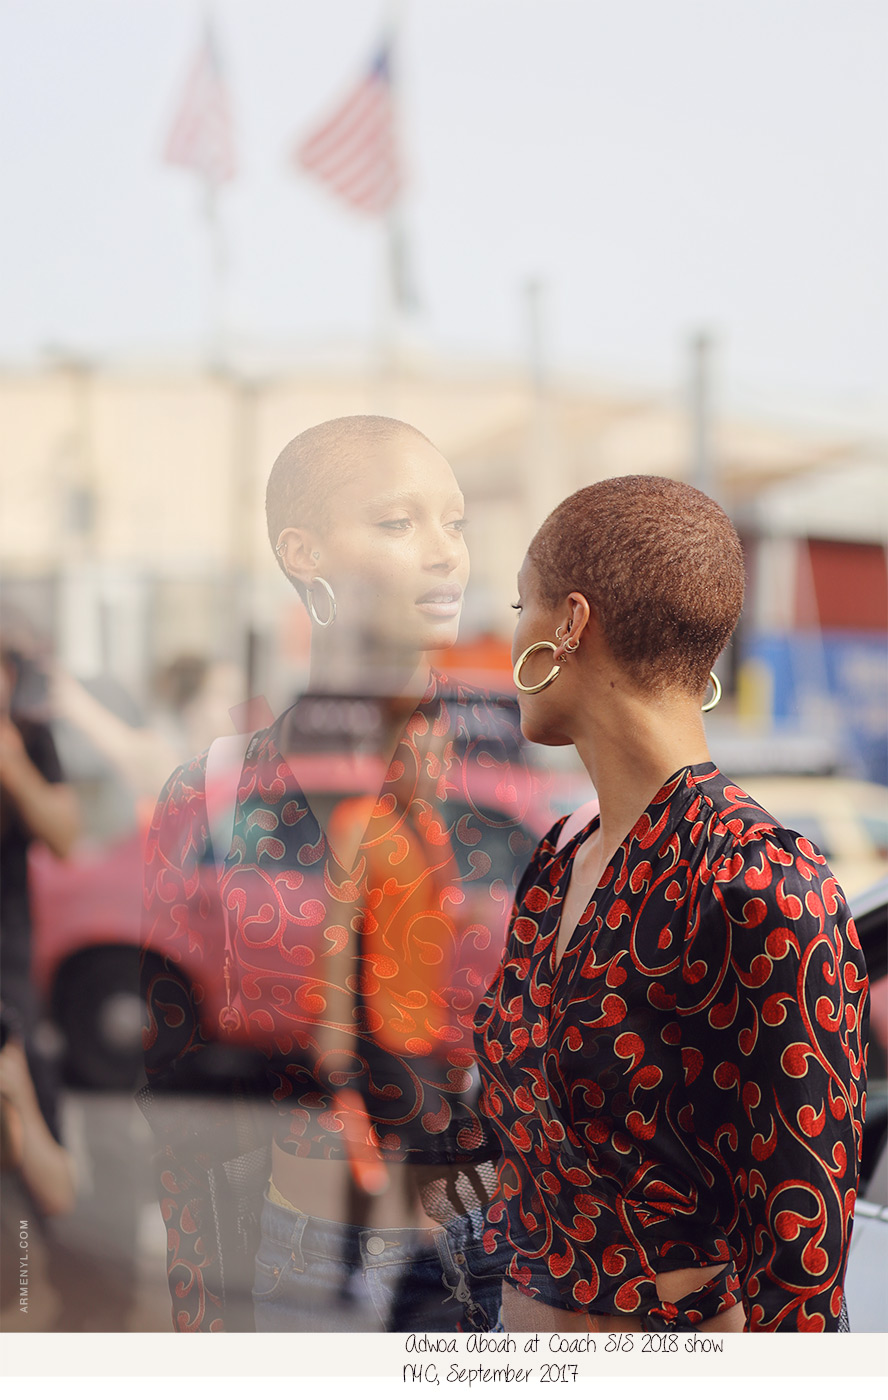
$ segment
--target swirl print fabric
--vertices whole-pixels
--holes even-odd
[[[351,1156],[428,1164],[491,1161],[497,1146],[478,1107],[480,1088],[473,1055],[474,1011],[501,958],[515,886],[541,828],[528,828],[532,781],[519,746],[516,708],[433,673],[426,693],[405,727],[380,787],[341,801],[338,817],[322,826],[284,758],[286,716],[252,738],[241,771],[231,848],[218,879],[208,833],[205,754],[174,772],[159,800],[146,849],[144,937],[148,1080],[170,1106],[164,1121],[176,1124],[175,1089],[193,1090],[194,1072],[215,1042],[249,1048],[264,1058],[270,1103],[277,1109],[276,1143],[293,1156],[345,1159]],[[168,1227],[168,1265],[178,1330],[205,1330],[224,1326],[218,1286],[219,1252],[201,1164],[243,1150],[238,1142],[223,1150],[194,1128],[184,1100],[179,1124],[168,1130],[161,1205]],[[363,833],[352,868],[339,864],[334,843],[338,824]],[[234,1136],[228,1103],[218,1109],[218,1140]],[[234,957],[226,987],[224,900]]]
[[[710,763],[682,769],[662,787],[609,864],[556,969],[554,961],[560,914],[574,855],[591,826],[556,851],[561,822],[545,837],[521,883],[503,963],[477,1014],[476,1029],[487,1111],[501,1139],[498,1195],[488,1211],[487,1248],[510,1247],[509,1279],[517,1288],[557,1308],[606,1314],[642,1314],[653,1327],[676,1324],[676,1308],[658,1299],[654,1275],[675,1268],[735,1262],[750,1331],[838,1331],[857,1182],[865,1100],[865,1068],[861,1021],[868,986],[860,946],[844,898],[821,853],[806,839],[784,829]],[[730,1283],[719,1308],[729,1306],[735,1291]]]

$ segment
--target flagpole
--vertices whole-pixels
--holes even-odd
[[[388,0],[380,41],[370,67],[329,116],[300,141],[293,154],[296,166],[313,174],[349,207],[374,220],[374,237],[378,239],[374,305],[367,352],[371,382],[380,401],[389,394],[392,373],[398,361],[400,316],[409,302],[405,258],[404,181],[397,87],[397,55],[406,0]]]
[[[523,287],[527,333],[527,353],[530,402],[529,425],[525,464],[525,499],[528,533],[534,534],[544,518],[565,493],[561,479],[562,473],[561,445],[556,436],[555,409],[551,388],[551,375],[546,332],[546,319],[548,288],[542,277],[530,277]]]
[[[713,338],[706,330],[698,330],[690,339],[689,412],[691,428],[691,484],[708,495],[716,494],[715,471],[712,447],[712,376]]]
[[[401,317],[407,295],[406,280],[407,275],[403,195],[400,188],[385,216],[383,236],[381,306],[377,354],[379,376],[383,386],[397,372],[400,357]],[[406,0],[388,0],[384,25],[385,42],[388,55],[395,147],[400,156],[403,151],[403,130],[401,116],[399,65]]]
[[[227,263],[219,196],[220,188],[215,171],[207,168],[204,181],[204,218],[208,243],[210,277],[209,292],[207,357],[211,369],[222,370],[225,363],[225,324]],[[207,42],[218,68],[219,61],[213,0],[205,0],[203,17]]]
[[[209,257],[209,282],[207,336],[207,358],[210,369],[223,370],[226,364],[226,333],[227,275],[228,264],[223,225],[220,212],[219,189],[212,179],[207,178],[204,185],[203,213]]]
[[[190,170],[199,180],[199,217],[203,225],[207,252],[206,357],[211,369],[225,364],[225,337],[228,261],[221,211],[221,186],[235,176],[236,167],[230,106],[215,33],[213,5],[206,3],[203,7],[203,32],[202,41],[181,94],[164,148],[164,158],[168,163]]]

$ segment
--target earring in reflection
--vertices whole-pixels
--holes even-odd
[[[330,626],[335,621],[337,613],[336,599],[332,588],[328,581],[317,574],[308,587],[307,592],[307,605],[312,620],[320,627],[325,628]],[[329,603],[329,612],[326,618],[322,618],[316,611],[314,600],[313,591],[316,584],[320,585],[325,592]]]

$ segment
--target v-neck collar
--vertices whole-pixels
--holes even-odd
[[[443,696],[447,683],[446,676],[430,667],[429,681],[423,694],[405,721],[396,745],[385,768],[382,785],[375,797],[370,815],[365,825],[351,866],[344,864],[337,853],[289,762],[284,751],[286,745],[282,742],[289,716],[296,704],[283,712],[266,732],[257,756],[258,761],[273,767],[273,778],[269,774],[270,781],[259,781],[260,788],[270,792],[273,785],[282,780],[280,770],[284,769],[288,778],[287,791],[290,801],[296,801],[303,808],[313,824],[316,835],[315,846],[321,845],[324,854],[331,858],[348,879],[353,880],[360,875],[369,832],[380,804],[403,774],[405,766],[402,751],[418,714],[432,711]],[[429,726],[427,733],[432,733],[432,718],[429,712],[426,716]]]
[[[658,846],[675,831],[699,784],[717,775],[718,769],[710,759],[702,763],[682,766],[663,783],[611,857],[580,915],[560,958],[555,963],[560,916],[555,928],[551,946],[545,959],[553,986],[567,957],[589,933],[592,922],[589,913],[616,878],[618,866],[624,870],[630,858],[631,848],[636,841]],[[600,824],[600,813],[596,815],[573,836],[556,855],[562,866],[554,886],[561,909],[569,887],[574,858],[580,846]],[[683,788],[686,793],[686,802],[678,799]]]

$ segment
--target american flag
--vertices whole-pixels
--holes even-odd
[[[168,163],[188,168],[199,174],[210,190],[233,178],[236,172],[236,165],[231,112],[227,89],[222,75],[217,46],[211,28],[207,26],[201,47],[188,78],[165,148],[164,157]]]
[[[389,51],[385,46],[378,54],[369,71],[345,100],[326,121],[297,146],[294,153],[295,164],[315,175],[351,206],[371,216],[381,215],[392,207],[403,183],[403,171],[397,136],[395,106],[392,92]]]

